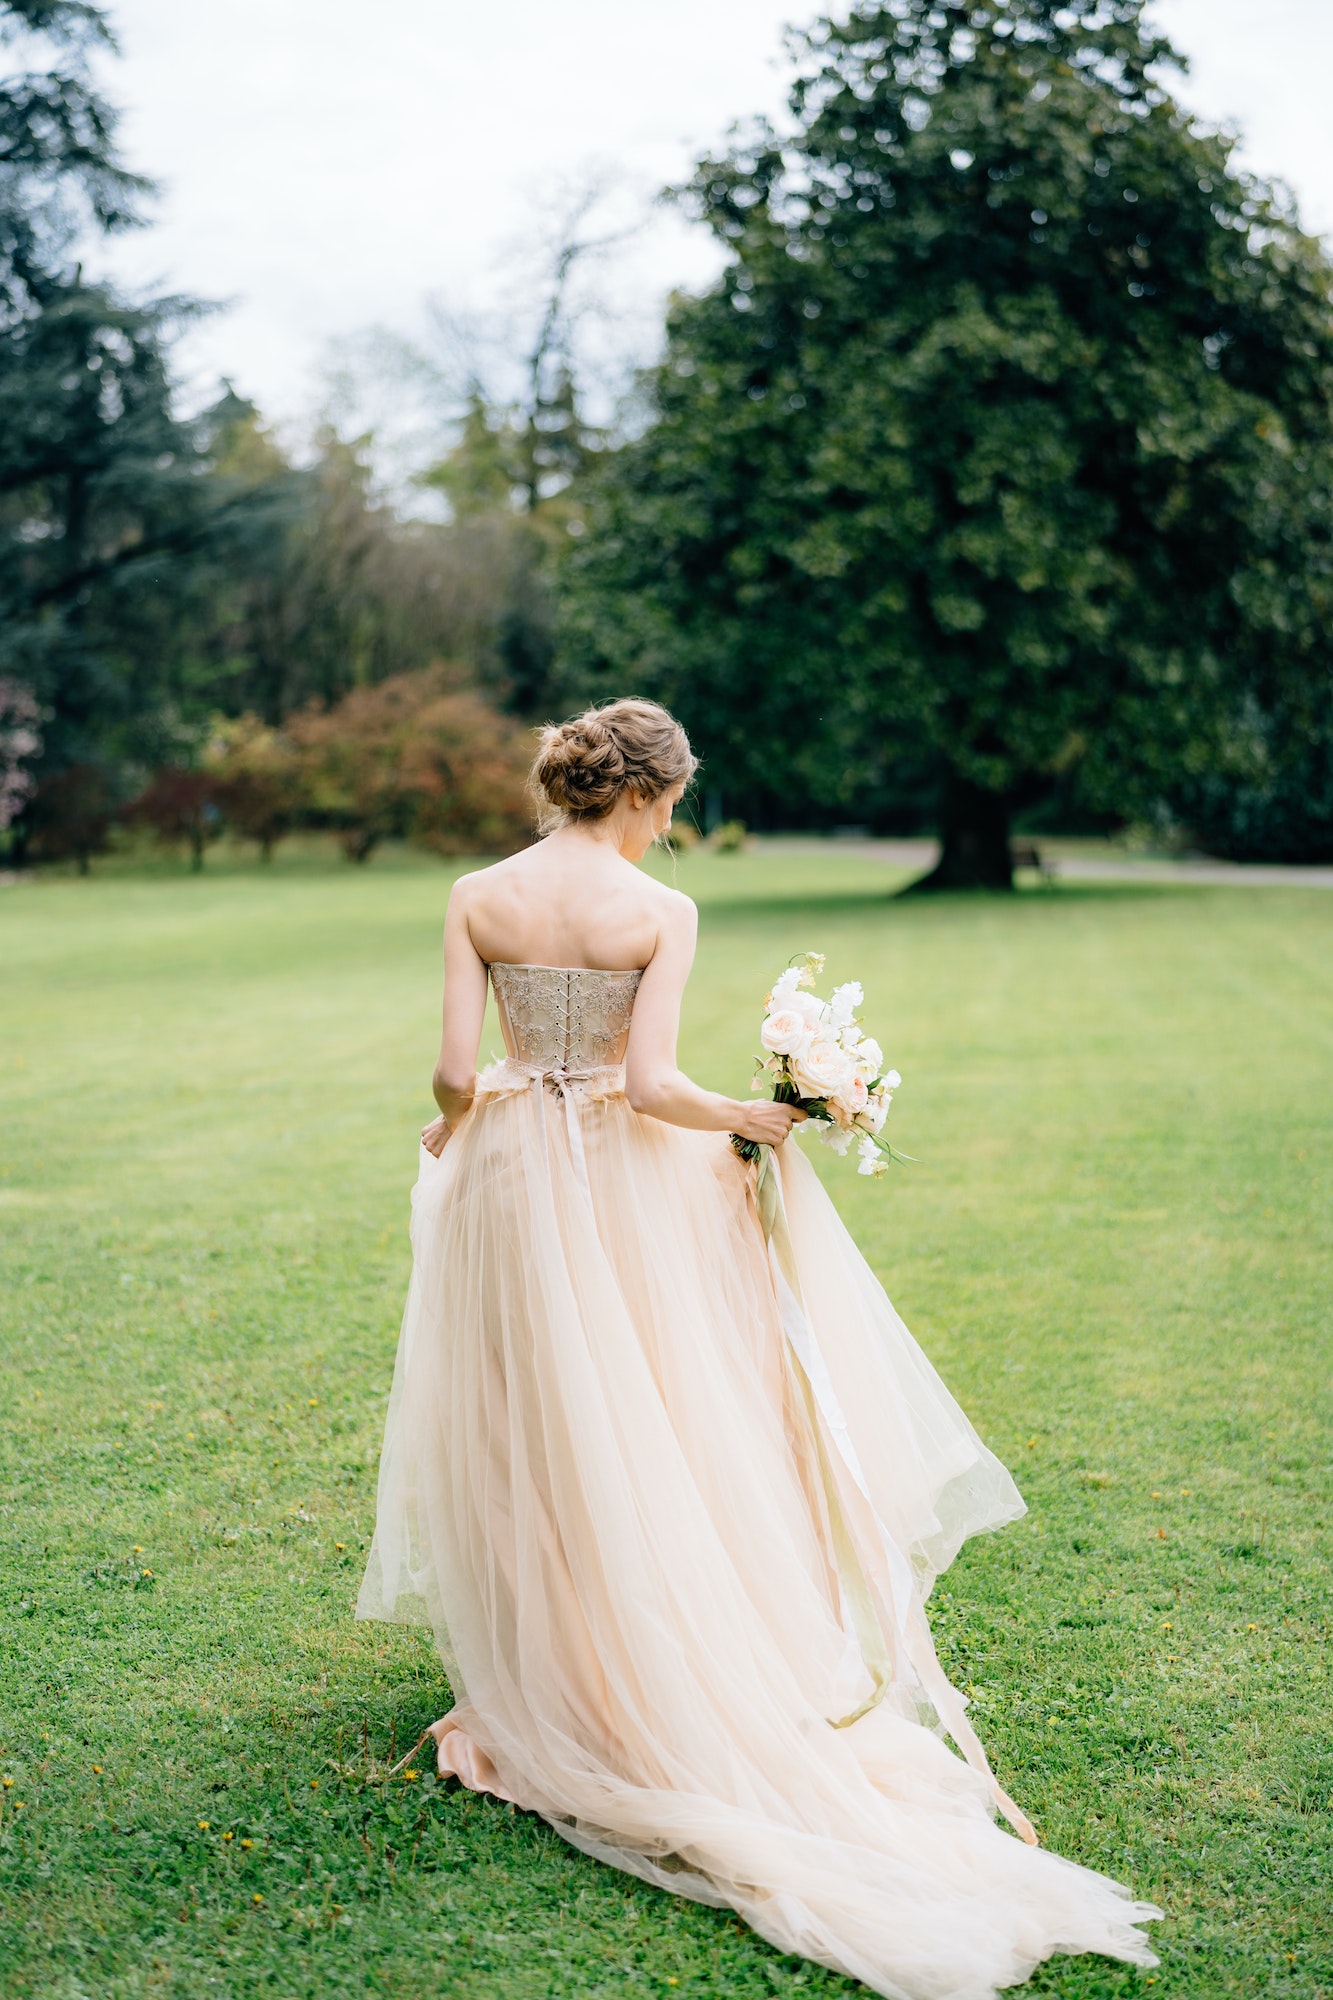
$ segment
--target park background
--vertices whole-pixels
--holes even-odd
[[[59,0],[9,0],[0,102],[0,1186],[7,1385],[0,1703],[0,1870],[6,1991],[35,1995],[850,1993],[719,1918],[592,1867],[521,1815],[388,1768],[447,1697],[425,1638],[351,1623],[405,1269],[405,1198],[437,1030],[439,921],[453,874],[532,837],[524,780],[535,722],[610,693],[654,692],[681,712],[705,761],[666,870],[702,909],[683,1057],[704,1082],[742,1089],[761,995],[791,953],[813,947],[868,988],[873,1025],[904,1077],[894,1137],[919,1163],[874,1187],[819,1165],[877,1273],[1031,1501],[1028,1521],[965,1552],[932,1601],[936,1632],[1008,1783],[1058,1846],[1165,1906],[1158,1973],[1056,1960],[1031,1985],[1061,1995],[1330,1995],[1327,1504],[1333,729],[1333,317],[1328,259],[1293,198],[1187,102],[1188,81],[1133,0],[871,6],[800,33],[729,139],[719,114],[649,216],[604,162],[540,191],[497,293],[423,276],[417,315],[344,324],[301,413],[276,313],[237,312],[248,381],[218,385],[230,316],[150,281],[153,198],[117,151],[117,70],[100,11]],[[274,111],[304,84],[273,52],[213,79]],[[293,183],[324,219],[339,199],[292,144]],[[172,69],[178,120],[209,98],[206,70]],[[237,201],[267,198],[238,159]],[[480,243],[486,204],[460,191]]]

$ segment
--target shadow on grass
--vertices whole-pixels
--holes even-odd
[[[1021,907],[1132,903],[1186,896],[1193,900],[1214,891],[1215,885],[1188,883],[1089,882],[1020,888],[1008,895],[994,892],[953,890],[916,895],[880,884],[869,884],[864,890],[842,891],[829,895],[770,895],[759,891],[743,896],[713,897],[701,894],[697,899],[702,916],[711,921],[716,916],[732,920],[748,916],[755,919],[833,916],[874,912],[908,915],[955,912],[966,909],[1006,911]]]

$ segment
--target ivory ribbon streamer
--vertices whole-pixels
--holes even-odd
[[[544,1128],[546,1111],[546,1085],[551,1084],[563,1103],[572,1163],[576,1176],[585,1194],[592,1200],[578,1102],[580,1095],[598,1103],[622,1092],[624,1087],[624,1066],[614,1065],[583,1068],[528,1064],[512,1056],[492,1065],[478,1077],[477,1095],[514,1095],[530,1087],[535,1091]]]
[[[797,1261],[772,1148],[763,1146],[756,1172],[756,1205],[770,1255],[782,1323],[811,1427],[827,1509],[839,1582],[873,1690],[868,1700],[852,1713],[833,1722],[833,1727],[848,1727],[880,1703],[893,1681],[892,1650],[843,1510],[830,1444],[864,1502],[884,1559],[893,1618],[906,1657],[965,1760],[984,1777],[1002,1814],[1028,1844],[1037,1844],[1032,1824],[997,1783],[979,1739],[966,1717],[964,1700],[941,1669],[908,1560],[878,1515],[828,1369],[803,1302]]]

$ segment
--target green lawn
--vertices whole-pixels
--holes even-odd
[[[0,891],[0,1202],[6,1397],[0,1607],[0,1988],[8,2000],[380,1995],[504,2000],[853,1994],[848,1982],[775,1954],[726,1916],[669,1899],[578,1856],[543,1826],[503,1806],[383,1772],[448,1698],[425,1635],[352,1622],[406,1268],[406,1202],[434,1050],[444,870],[390,855],[363,872],[297,855],[276,865],[42,881]],[[842,1210],[906,1317],[1030,1500],[1028,1520],[965,1551],[933,1603],[944,1664],[968,1687],[1000,1775],[1063,1853],[1112,1871],[1167,1909],[1156,1976],[1085,1959],[1054,1962],[1025,1991],[1068,1998],[1333,1995],[1329,1698],[1330,1193],[1333,1189],[1333,895],[1302,891],[1059,887],[999,901],[892,902],[884,870],[834,851],[827,856],[691,857],[678,870],[704,916],[683,1057],[702,1081],[744,1089],[762,992],[793,950],[825,949],[831,975],[863,978],[871,1021],[903,1075],[892,1136],[922,1163],[873,1185],[819,1154]]]

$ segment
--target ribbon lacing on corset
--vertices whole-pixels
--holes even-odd
[[[592,1199],[579,1108],[579,1099],[598,1103],[624,1094],[625,1065],[572,1066],[531,1064],[511,1056],[493,1064],[477,1078],[476,1095],[515,1096],[529,1089],[534,1091],[545,1128],[547,1091],[557,1094],[563,1103],[571,1158],[576,1176],[585,1193]]]

